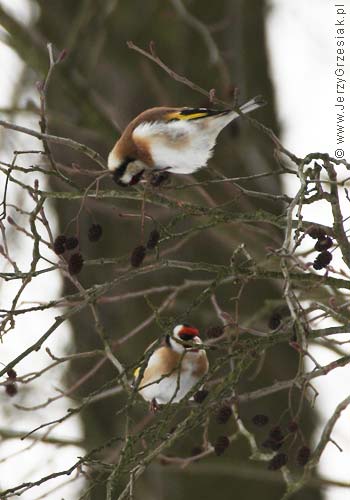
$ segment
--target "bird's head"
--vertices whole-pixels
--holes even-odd
[[[203,343],[199,337],[199,330],[187,324],[182,324],[176,326],[173,331],[173,338],[169,338],[172,348],[177,351],[181,353],[185,350],[189,350],[195,352],[199,350],[193,347],[194,344],[200,345]]]
[[[134,185],[138,183],[141,179],[145,170],[145,167],[141,161],[129,157],[123,158],[116,155],[114,150],[112,150],[108,158],[108,168],[112,171],[114,180],[118,185],[122,187],[126,187]]]

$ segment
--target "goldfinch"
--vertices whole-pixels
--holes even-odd
[[[143,112],[130,122],[108,156],[108,167],[113,173],[113,177],[117,184],[124,187],[137,184],[147,172],[166,172],[178,174],[191,174],[204,167],[212,156],[217,137],[221,130],[240,115],[236,112],[231,110],[218,110],[203,108],[186,108],[154,107]],[[259,95],[244,104],[239,108],[242,113],[248,113],[264,105],[263,100]]]
[[[150,401],[152,410],[156,410],[159,404],[177,403],[186,395],[208,370],[209,365],[205,350],[199,347],[202,343],[197,329],[186,324],[182,324],[175,327],[173,331],[173,336],[167,335],[163,344],[155,350],[148,359],[146,368],[143,372],[141,381],[139,379],[141,371],[141,367],[137,368],[134,373],[134,385],[138,383],[138,391],[146,401]]]

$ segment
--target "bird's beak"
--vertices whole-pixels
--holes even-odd
[[[201,342],[197,335],[196,337],[193,338],[192,342],[195,344],[200,344],[201,346]],[[199,348],[193,348],[189,350],[192,352],[198,352],[199,350]]]

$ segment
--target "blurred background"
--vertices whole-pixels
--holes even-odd
[[[150,61],[126,47],[128,39],[145,49],[153,39],[159,57],[171,68],[208,90],[215,88],[217,96],[229,102],[236,94],[240,103],[261,93],[269,103],[253,116],[273,130],[293,153],[302,156],[312,151],[334,151],[334,122],[331,110],[331,84],[330,67],[333,40],[325,36],[331,13],[328,1],[302,1],[223,0],[214,4],[209,0],[170,1],[110,0],[1,0],[0,5],[2,79],[0,83],[1,112],[4,119],[37,129],[39,117],[36,82],[44,78],[48,68],[48,41],[59,51],[67,49],[67,57],[54,70],[48,90],[47,111],[50,133],[70,138],[90,146],[105,157],[129,120],[149,106],[206,106],[210,104],[204,97],[177,82]],[[52,432],[61,444],[33,442],[29,449],[17,455],[25,447],[9,431],[21,433],[56,417],[116,375],[112,365],[97,366],[96,360],[79,359],[20,390],[15,403],[26,406],[41,404],[59,388],[67,390],[84,377],[78,388],[65,397],[33,413],[13,408],[13,400],[1,394],[2,427],[1,460],[16,452],[15,456],[1,463],[0,489],[68,467],[80,455],[122,432],[122,418],[115,416],[125,399],[113,393],[86,408],[83,413]],[[279,500],[285,487],[280,472],[267,472],[265,463],[251,462],[245,440],[238,440],[222,458],[211,457],[184,470],[155,462],[137,483],[135,499],[200,499]],[[236,121],[223,131],[209,168],[192,177],[176,177],[167,194],[174,199],[208,205],[227,204],[236,212],[249,212],[260,208],[276,214],[282,214],[284,205],[243,195],[229,183],[186,189],[190,183],[218,177],[218,172],[228,177],[250,175],[278,169],[269,139],[244,121]],[[139,213],[140,204],[133,201],[112,200],[102,201],[88,200],[79,222],[81,246],[85,259],[126,257],[139,242],[139,225],[134,218],[120,215]],[[166,244],[161,250],[172,258],[225,264],[236,246],[243,242],[254,257],[262,263],[270,247],[279,248],[284,233],[269,225],[230,224],[195,233],[180,245]],[[140,332],[118,349],[118,356],[127,366],[140,357],[147,345],[161,334],[148,303],[141,297],[130,301],[115,299],[99,306],[104,327],[113,341],[138,328]],[[239,323],[268,332],[273,307],[283,304],[282,291],[276,281],[249,282],[240,298]],[[287,346],[281,346],[269,350],[258,378],[253,371],[239,381],[239,393],[266,386],[276,380],[294,377],[299,357]],[[77,315],[47,343],[56,356],[99,348],[99,341],[88,314]],[[13,335],[1,347],[3,364],[9,361],[45,331],[58,311],[37,312],[30,321],[18,319]],[[61,488],[62,479],[22,495],[26,499],[87,498],[104,499],[104,485],[96,485],[86,497],[81,497],[90,480],[77,478]],[[255,432],[259,445],[266,437],[266,431],[255,431],[250,420],[257,413],[268,414],[272,423],[277,423],[287,406],[287,394],[282,393],[241,406],[241,415],[248,428]],[[188,277],[186,271],[167,270],[118,288],[115,295],[169,284],[179,287]],[[57,271],[48,284],[39,279],[27,293],[26,300],[40,301],[74,292]],[[79,185],[87,186],[92,179],[72,170],[72,162],[91,170],[95,166],[71,150],[53,146],[54,158]],[[57,200],[50,205],[50,219],[57,234],[76,230],[70,222],[78,210],[77,203]],[[241,183],[244,187],[257,191],[294,194],[297,188],[291,176],[283,186],[278,175]],[[294,496],[295,500],[346,499],[348,490],[326,487],[316,481]],[[0,130],[2,157],[10,161],[12,150],[38,148],[38,141]],[[107,281],[116,269],[114,265],[90,266],[80,276],[84,287]],[[206,302],[187,318],[202,331],[218,322],[213,305]],[[303,432],[309,445],[324,415],[306,405],[302,419]],[[164,308],[164,316],[171,319],[182,313],[198,291],[192,289],[179,295]],[[335,466],[334,456],[325,454],[322,475],[344,479],[346,457]],[[232,299],[240,290],[230,285],[220,287],[216,297],[223,310],[233,314]],[[41,188],[66,191],[68,187],[56,179],[24,174],[23,182],[39,179]],[[48,356],[40,351],[19,365],[23,372],[49,364]],[[175,213],[152,205],[145,208],[159,226],[165,225]],[[193,434],[187,442],[180,442],[172,452],[186,457],[197,444],[201,435]],[[26,261],[26,239],[14,231],[11,236],[18,260]],[[95,246],[88,243],[87,228],[96,221],[103,227],[103,239]],[[0,290],[3,307],[7,306],[14,289],[7,283]],[[192,216],[176,227],[184,231],[198,223]],[[161,307],[168,294],[151,295],[152,304]],[[148,412],[141,404],[133,416],[136,423]],[[36,157],[25,156],[21,164],[28,166],[38,161]],[[350,438],[342,433],[340,440],[347,454]],[[114,188],[112,180],[105,180],[102,188]],[[223,430],[214,426],[211,430],[213,437]],[[10,195],[20,203],[20,190]],[[207,274],[196,273],[196,279],[207,279]],[[147,231],[154,228],[148,221]]]

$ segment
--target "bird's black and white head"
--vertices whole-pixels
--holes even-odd
[[[185,350],[189,350],[195,352],[199,349],[194,348],[194,345],[201,345],[202,342],[199,336],[199,330],[187,324],[182,324],[176,326],[173,331],[173,337],[169,336],[167,339],[167,341],[171,347],[171,348],[180,353],[181,353]]]
[[[145,169],[145,165],[139,160],[129,157],[124,158],[120,158],[116,155],[114,151],[112,150],[108,158],[108,168],[112,171],[114,180],[118,185],[122,187],[126,187],[135,185],[142,179]]]

